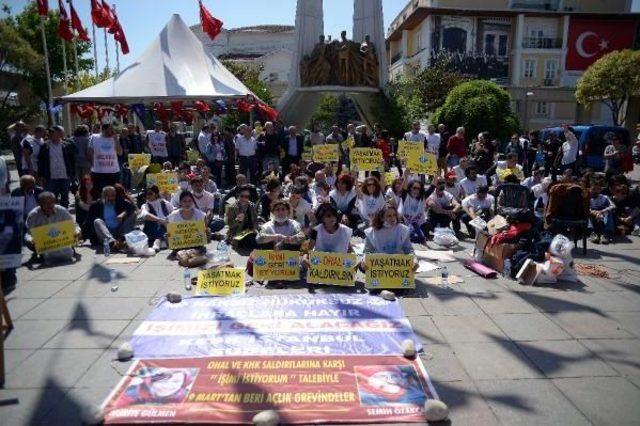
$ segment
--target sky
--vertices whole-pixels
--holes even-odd
[[[188,26],[199,23],[198,4],[197,0],[107,0],[108,4],[115,5],[119,19],[124,29],[131,52],[127,56],[120,55],[120,70],[135,60],[146,48],[149,43],[157,36],[173,14],[178,12]],[[293,25],[295,21],[296,0],[202,0],[205,5],[213,15],[224,22],[225,29],[262,24],[286,24]],[[338,38],[341,31],[346,29],[350,35],[352,24],[353,2],[349,0],[324,0],[325,34]],[[406,4],[407,0],[383,0],[385,30]],[[90,0],[74,0],[73,4],[91,37]],[[99,69],[105,66],[105,57],[102,30],[96,28],[98,41],[98,59]],[[13,13],[18,13],[30,0],[0,0],[8,4]],[[115,63],[115,47],[113,38],[108,36],[110,65],[113,69]],[[50,8],[57,8],[58,0],[49,0]],[[65,8],[68,1],[64,0]]]

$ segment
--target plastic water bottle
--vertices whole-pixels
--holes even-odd
[[[223,240],[218,243],[217,248],[217,260],[223,262],[227,262],[230,260],[227,243]]]
[[[110,267],[109,272],[110,282],[112,286],[111,287],[111,291],[114,292],[118,291],[119,287],[118,278],[118,274],[116,270]]]
[[[443,288],[448,288],[449,286],[449,273],[448,268],[445,264],[441,268],[441,279],[440,286]]]
[[[507,278],[511,278],[511,272],[512,266],[511,261],[510,259],[506,259],[504,260],[503,269],[503,273],[502,275]]]
[[[111,253],[110,248],[110,243],[108,239],[104,239],[103,242],[103,252],[104,256],[108,257]]]
[[[191,277],[191,273],[189,268],[185,267],[183,271],[183,273],[184,287],[186,291],[190,291],[192,290]]]

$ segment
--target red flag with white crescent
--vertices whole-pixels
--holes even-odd
[[[223,23],[222,21],[214,17],[203,5],[201,0],[199,0],[200,15],[203,32],[207,34],[212,40],[216,38],[222,31]]]
[[[568,51],[566,61],[566,69],[570,71],[584,71],[593,63],[605,55],[613,51],[631,48],[634,42],[637,23],[629,20],[600,20],[576,18],[571,17],[568,35]]]
[[[71,21],[72,27],[77,31],[77,36],[80,40],[89,42],[90,40],[87,32],[83,26],[81,21],[72,3],[70,3],[70,7]]]

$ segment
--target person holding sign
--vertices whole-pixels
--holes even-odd
[[[162,121],[155,121],[153,130],[148,131],[146,137],[146,144],[148,149],[152,156],[152,163],[162,164],[169,159],[167,144],[167,134],[162,129]]]
[[[316,212],[316,219],[319,224],[312,229],[309,237],[310,241],[309,249],[317,251],[333,253],[345,253],[352,252],[350,240],[353,232],[351,229],[340,222],[340,213],[333,204],[325,203],[319,206]]]
[[[179,208],[170,213],[167,218],[167,223],[181,223],[193,221],[201,221],[204,223],[206,215],[203,212],[196,208],[195,200],[193,194],[189,191],[183,191],[179,197]],[[205,247],[197,247],[201,249]]]
[[[146,201],[141,207],[138,219],[143,221],[143,232],[147,235],[149,244],[156,252],[167,246],[165,237],[167,232],[166,225],[168,222],[168,216],[174,209],[173,205],[169,202],[161,198],[159,188],[155,185],[146,189],[145,193]]]
[[[379,180],[372,176],[366,178],[358,192],[358,199],[356,204],[360,215],[364,222],[365,227],[370,226],[378,212],[385,206],[386,201]]]
[[[118,139],[114,135],[114,131],[111,124],[106,123],[101,126],[101,133],[92,135],[90,139],[87,153],[91,162],[91,175],[96,191],[101,192],[105,186],[111,186],[119,180],[120,172],[120,168],[118,160],[118,156],[122,155],[123,151]]]
[[[385,204],[382,209],[378,211],[373,219],[372,226],[364,232],[366,236],[365,241],[364,253],[397,254],[413,254],[414,250],[410,238],[410,231],[409,227],[399,222],[399,216],[395,207],[390,204]]]
[[[92,205],[82,228],[83,236],[90,239],[93,244],[103,244],[106,239],[114,252],[123,249],[126,245],[124,242],[124,235],[132,230],[135,223],[135,206],[125,198],[116,196],[116,189],[112,186],[105,186],[102,191],[102,198]]]
[[[258,222],[257,205],[250,201],[251,193],[249,186],[243,186],[238,189],[238,200],[233,204],[227,206],[225,216],[225,221],[228,226],[227,240],[235,247],[250,249],[255,248],[255,238]]]
[[[45,191],[38,196],[38,202],[39,206],[32,210],[28,215],[25,224],[27,231],[25,235],[25,245],[34,252],[36,252],[36,242],[31,232],[35,228],[56,223],[67,222],[74,223],[74,220],[68,210],[60,205],[56,204],[56,197],[53,193]],[[45,263],[60,261],[69,261],[74,259],[74,252],[72,247],[66,247],[58,250],[50,251],[43,253]],[[74,224],[76,240],[80,235],[80,230]]]

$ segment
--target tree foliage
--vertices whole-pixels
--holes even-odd
[[[376,122],[380,124],[385,129],[389,131],[391,135],[401,135],[405,133],[410,126],[411,122],[411,115],[408,111],[406,104],[403,103],[403,98],[397,95],[395,91],[395,86],[389,85],[385,93],[378,94],[371,110]]]
[[[332,125],[336,124],[344,128],[348,123],[356,121],[360,118],[354,104],[353,100],[344,95],[336,96],[328,94],[324,96],[319,105],[312,115],[308,124],[307,124],[310,129],[312,124],[318,125],[321,130],[326,133],[330,132]]]
[[[518,120],[511,110],[509,94],[495,83],[484,80],[473,80],[458,85],[449,93],[443,106],[438,109],[431,122],[444,123],[449,129],[454,129],[459,126],[464,126],[468,135],[475,135],[483,131],[488,131],[500,140],[506,139],[519,128]]]
[[[612,118],[615,125],[623,124],[626,119],[626,110],[625,106],[631,96],[640,94],[640,51],[625,50],[612,52],[602,57],[588,68],[578,82],[575,94],[577,101],[581,104],[589,106],[595,102],[604,102],[611,110]]]
[[[264,68],[262,65],[258,66],[253,64],[245,64],[230,60],[222,60],[222,64],[244,84],[250,90],[263,101],[268,105],[273,106],[273,95],[265,82],[260,79],[260,75]]]

